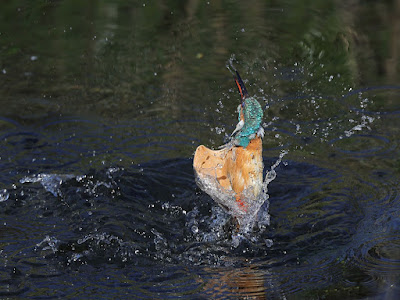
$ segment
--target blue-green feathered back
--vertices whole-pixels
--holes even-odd
[[[238,146],[247,147],[250,141],[251,135],[255,135],[261,126],[263,115],[263,111],[261,106],[257,100],[253,97],[249,97],[243,100],[244,104],[243,113],[244,121],[244,125],[242,129],[238,133],[235,138],[238,142]],[[239,118],[238,116],[239,122],[241,119],[241,114],[239,111]]]

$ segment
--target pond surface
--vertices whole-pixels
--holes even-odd
[[[397,299],[400,293],[400,197],[399,193],[400,155],[400,1],[394,1],[252,1],[117,1],[31,1],[13,0],[0,3],[0,297],[33,299],[74,298],[218,299],[222,298],[285,299]],[[264,107],[265,137],[263,141],[265,171],[269,170],[283,153],[287,153],[275,169],[276,177],[268,186],[269,201],[260,209],[261,226],[238,241],[233,239],[232,220],[224,211],[196,186],[192,166],[193,153],[199,144],[216,148],[227,140],[237,123],[236,108],[240,100],[231,75],[226,66],[231,62],[240,71],[249,91]]]

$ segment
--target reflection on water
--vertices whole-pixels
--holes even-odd
[[[85,298],[89,295],[111,298],[145,298],[362,299],[366,298],[397,299],[400,292],[399,192],[399,46],[398,37],[399,1],[376,3],[316,1],[306,6],[300,1],[267,2],[253,0],[252,5],[239,1],[141,1],[94,1],[90,2],[50,1],[28,2],[16,0],[1,4],[0,23],[0,167],[0,296],[31,298]],[[191,156],[199,143],[211,147],[222,144],[236,124],[237,93],[225,65],[233,57],[247,84],[264,108],[264,166],[273,166],[282,151],[289,150],[275,170],[277,176],[268,186],[270,204],[262,206],[258,216],[261,225],[239,239],[232,238],[235,225],[230,216],[195,186]]]

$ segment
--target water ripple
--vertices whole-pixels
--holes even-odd
[[[375,86],[362,88],[354,90],[342,96],[342,100],[346,103],[351,110],[360,113],[371,115],[379,115],[396,114],[400,113],[400,108],[398,100],[400,91],[400,86],[392,85],[390,86]]]
[[[207,295],[229,297],[237,294],[238,289],[243,296],[265,297],[265,292],[280,298],[313,290],[313,284],[333,291],[338,282],[344,282],[347,287],[352,286],[352,278],[342,279],[343,269],[340,258],[346,247],[356,236],[357,226],[364,215],[363,203],[376,198],[385,207],[397,201],[390,184],[380,192],[369,182],[345,172],[339,173],[333,169],[323,168],[316,165],[288,160],[276,168],[277,178],[269,185],[271,225],[259,228],[235,245],[232,240],[234,224],[227,214],[207,196],[197,189],[193,178],[192,161],[188,159],[171,159],[150,162],[126,168],[113,166],[90,171],[85,174],[62,174],[40,173],[23,178],[15,188],[9,191],[9,199],[0,204],[9,215],[20,214],[22,209],[28,216],[33,211],[36,216],[46,221],[47,225],[41,225],[40,235],[31,235],[35,240],[33,249],[27,245],[26,255],[32,252],[53,268],[47,269],[41,265],[36,267],[35,272],[26,270],[36,280],[65,278],[62,272],[78,268],[101,268],[106,265],[113,265],[132,270],[126,282],[127,289],[136,286],[134,293],[138,295],[155,295],[162,292],[177,296],[201,291]],[[398,266],[397,241],[392,234],[386,241],[379,241],[376,245],[368,244],[363,240],[353,249],[357,269],[379,264]],[[157,278],[154,273],[147,275],[138,270],[150,265],[153,270],[162,267],[163,273]],[[388,173],[372,173],[374,182],[387,179]],[[105,284],[116,284],[112,276],[108,279],[101,277]],[[265,165],[274,164],[275,158],[264,160]],[[396,223],[392,220],[390,230],[397,230]],[[383,219],[374,218],[380,224],[388,223]],[[206,276],[196,276],[195,272],[206,272]],[[184,272],[186,268],[196,268],[196,271]],[[389,240],[396,240],[395,246],[390,245]],[[365,191],[372,191],[368,198]],[[21,269],[21,263],[16,263],[17,268]]]
[[[347,155],[362,157],[369,156],[384,155],[391,152],[395,149],[395,145],[388,137],[369,134],[352,134],[348,137],[344,137],[333,139],[329,143],[333,145],[338,152]]]

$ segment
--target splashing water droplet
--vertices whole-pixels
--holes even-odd
[[[269,239],[265,239],[265,243],[267,247],[271,247],[273,244],[273,240]]]
[[[7,190],[8,189],[2,189],[4,190],[0,190],[0,202],[3,202],[8,200],[9,198],[9,194]]]
[[[61,192],[59,188],[62,184],[65,181],[71,179],[75,177],[75,175],[69,174],[45,174],[41,173],[36,175],[35,175],[28,177],[28,176],[21,179],[20,178],[20,183],[24,184],[25,183],[33,183],[40,182],[45,189],[47,191],[51,193],[56,197],[61,196]]]
[[[253,187],[249,187],[243,190],[240,200],[243,202],[243,205],[238,205],[234,191],[225,189],[220,185],[216,177],[212,176],[203,175],[202,180],[196,179],[198,186],[209,195],[222,207],[230,213],[237,221],[239,225],[239,232],[235,233],[232,239],[233,245],[240,243],[241,237],[248,235],[257,223],[260,229],[264,228],[269,225],[268,202],[269,197],[268,192],[268,184],[276,178],[276,167],[281,163],[282,159],[288,152],[287,150],[281,152],[278,159],[270,168],[265,177],[262,188],[262,192],[256,197],[254,196]],[[263,207],[263,211],[260,212],[261,207]]]
[[[198,227],[195,225],[194,224],[191,228],[192,232],[195,234],[197,234],[199,231]]]
[[[220,135],[221,134],[225,132],[225,128],[221,127],[223,128],[217,127],[215,127],[215,129],[216,133]]]

